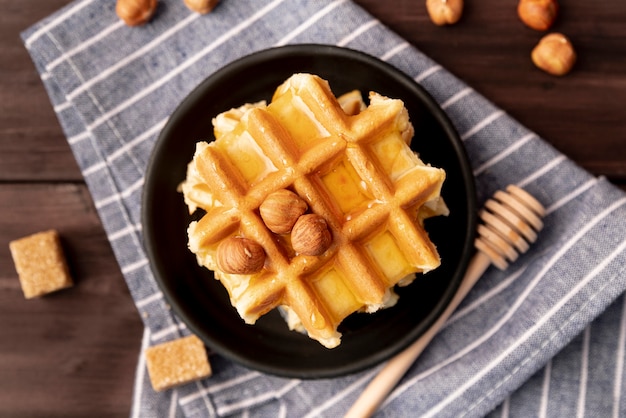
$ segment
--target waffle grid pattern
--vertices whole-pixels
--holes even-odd
[[[336,329],[343,318],[358,309],[376,309],[389,300],[391,287],[411,273],[428,270],[439,264],[438,253],[417,218],[419,210],[426,201],[438,198],[445,174],[442,170],[422,164],[402,138],[400,129],[404,107],[402,101],[373,96],[371,105],[358,115],[349,116],[342,110],[326,82],[318,77],[303,74],[294,76],[280,87],[268,108],[253,108],[241,120],[243,131],[236,129],[217,141],[239,140],[247,133],[257,146],[247,148],[261,150],[263,154],[251,158],[266,161],[265,168],[256,176],[243,172],[226,145],[207,146],[196,159],[200,175],[223,205],[210,208],[191,233],[203,235],[202,247],[215,247],[223,239],[234,234],[255,240],[265,249],[267,256],[266,266],[261,273],[244,277],[216,271],[216,275],[225,284],[241,316],[249,323],[279,305],[287,306],[296,313],[310,336],[329,346],[337,345],[340,337]],[[285,188],[292,189],[307,202],[311,211],[325,218],[333,237],[333,245],[319,257],[294,254],[287,238],[273,234],[265,226],[257,209],[270,192]],[[286,129],[279,119],[284,110],[297,112],[318,128],[318,133],[303,141],[296,131]],[[382,140],[392,144],[402,157],[414,163],[394,175],[393,162],[379,152],[387,150],[377,146]],[[384,262],[388,250],[403,258],[402,263],[389,265]],[[284,109],[284,97],[297,106]],[[353,203],[347,204],[341,198],[351,194]]]

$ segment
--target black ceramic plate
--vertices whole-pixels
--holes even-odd
[[[342,48],[318,45],[296,45],[266,50],[246,57],[228,65],[205,80],[187,97],[173,114],[158,139],[147,171],[143,200],[143,230],[146,248],[154,274],[167,300],[193,333],[198,335],[211,349],[248,367],[273,374],[302,378],[331,377],[355,372],[383,361],[407,346],[428,328],[445,308],[461,280],[471,255],[475,225],[475,193],[472,173],[463,147],[454,129],[435,101],[416,83],[389,65],[362,53]],[[355,88],[365,92],[373,91],[404,101],[416,130],[413,145],[424,161],[445,169],[447,176],[442,193],[451,211],[450,216],[427,219],[426,226],[441,255],[442,265],[436,270],[420,277],[409,286],[399,290],[400,300],[395,307],[373,314],[353,314],[339,326],[343,336],[341,346],[328,350],[317,342],[287,328],[279,313],[272,312],[264,316],[253,326],[244,324],[230,303],[226,291],[207,269],[199,267],[187,247],[186,229],[191,219],[176,186],[184,179],[187,164],[192,158],[197,140],[213,140],[211,118],[227,109],[263,99],[269,100],[278,85],[296,72],[314,73],[328,80],[336,96]]]

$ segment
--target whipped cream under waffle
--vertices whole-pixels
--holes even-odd
[[[325,80],[311,74],[295,74],[278,87],[270,103],[258,102],[222,113],[213,120],[216,140],[210,143],[200,141],[181,188],[191,213],[198,207],[206,211],[200,220],[189,225],[189,246],[200,264],[212,270],[228,291],[231,302],[245,322],[251,324],[270,310],[280,307],[287,311],[291,328],[303,328],[311,337],[330,349],[340,344],[338,326],[345,317],[357,311],[372,312],[395,303],[394,285],[408,285],[418,273],[427,272],[439,266],[439,255],[423,226],[424,218],[448,213],[440,193],[445,176],[444,170],[424,164],[409,147],[414,131],[402,101],[370,93],[367,107],[355,91],[336,99]],[[310,215],[324,220],[329,234],[314,235],[319,223],[308,222],[301,231],[272,232],[260,208],[267,199],[271,214],[279,219]],[[298,241],[322,241],[321,253],[309,256]],[[230,269],[230,264],[244,263],[253,258],[260,263],[250,272]],[[281,206],[277,197],[286,190],[300,203]],[[241,239],[233,245],[242,251],[231,250],[233,238]]]

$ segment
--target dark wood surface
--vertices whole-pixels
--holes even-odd
[[[89,194],[34,67],[19,37],[20,32],[66,4],[68,0],[0,0],[0,133],[0,416],[129,416],[134,374],[143,327],[107,240]],[[428,19],[423,0],[358,0],[365,9],[592,173],[605,176],[626,191],[626,3],[622,0],[589,1],[561,0],[561,12],[554,29],[570,36],[580,57],[572,73],[562,78],[551,77],[533,67],[529,53],[542,34],[522,26],[515,13],[516,0],[467,1],[462,21],[452,27],[435,27]],[[8,247],[8,241],[50,228],[60,231],[76,284],[70,289],[36,300],[24,300]]]

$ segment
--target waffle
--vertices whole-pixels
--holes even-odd
[[[356,92],[336,98],[325,80],[311,74],[295,74],[278,87],[270,103],[248,104],[220,115],[213,120],[216,140],[210,143],[199,142],[181,188],[191,213],[199,207],[207,212],[188,227],[189,246],[200,264],[212,270],[227,290],[233,305],[246,323],[253,324],[261,316],[278,306],[284,310],[291,328],[300,329],[329,349],[339,345],[341,336],[337,329],[343,318],[357,311],[371,312],[393,305],[397,299],[393,286],[410,284],[416,273],[427,272],[439,266],[440,258],[422,225],[425,218],[448,213],[440,194],[445,175],[444,170],[424,164],[409,147],[414,131],[402,101],[370,93],[367,108]],[[271,232],[270,214],[287,224],[298,218],[291,231]]]

